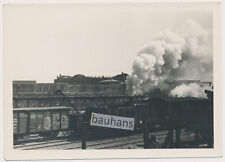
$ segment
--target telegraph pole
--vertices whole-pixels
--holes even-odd
[[[85,115],[84,113],[82,124],[82,149],[86,149],[86,140],[87,132],[85,118],[86,120]]]

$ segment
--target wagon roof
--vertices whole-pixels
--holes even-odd
[[[67,109],[71,109],[71,107],[32,107],[30,108],[13,108],[13,111],[26,111],[24,110],[28,111],[43,110],[58,110]]]
[[[205,101],[209,99],[206,98],[202,98],[188,97],[182,97],[178,98],[174,97],[175,98],[169,97],[165,98],[152,98],[152,100],[158,100],[167,101],[174,102],[189,101]]]

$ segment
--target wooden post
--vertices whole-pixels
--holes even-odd
[[[144,149],[150,148],[149,147],[149,134],[148,129],[145,125],[144,128],[143,136],[144,140]]]
[[[144,144],[144,149],[150,148],[149,147],[149,141],[150,143],[149,137],[148,122],[147,123],[148,119],[146,119],[147,117],[145,116],[149,113],[147,113],[147,109],[145,107],[143,113],[142,111],[143,115],[143,126],[144,130],[143,130]]]
[[[178,148],[180,147],[180,143],[181,141],[180,136],[181,130],[182,129],[178,128],[174,131],[176,131],[176,138],[175,147]]]
[[[82,124],[82,149],[86,149],[86,133],[87,135],[86,126],[85,119],[86,119],[84,114]]]

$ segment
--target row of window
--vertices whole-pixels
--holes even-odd
[[[13,100],[13,107],[15,108],[34,107],[43,107],[62,106],[69,106],[84,105],[82,106],[89,105],[98,105],[111,104],[122,103],[126,101],[126,99],[120,98],[108,98],[102,97],[104,98],[87,98],[83,99],[79,98],[71,99],[58,98],[48,99],[49,98],[41,99],[31,99],[21,98],[17,98]]]

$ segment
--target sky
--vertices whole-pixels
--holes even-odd
[[[154,38],[157,33],[166,29],[174,31],[187,19],[192,19],[200,24],[205,28],[212,31],[212,13],[205,9],[195,8],[183,5],[182,6],[170,5],[166,7],[150,5],[102,4],[66,4],[62,5],[50,4],[44,4],[28,5],[20,4],[18,5],[9,5],[4,7],[3,24],[4,62],[11,62],[7,70],[13,73],[13,80],[35,80],[38,82],[53,82],[58,74],[74,76],[72,75],[83,74],[89,76],[112,76],[123,72],[131,74],[133,62],[139,50]]]

